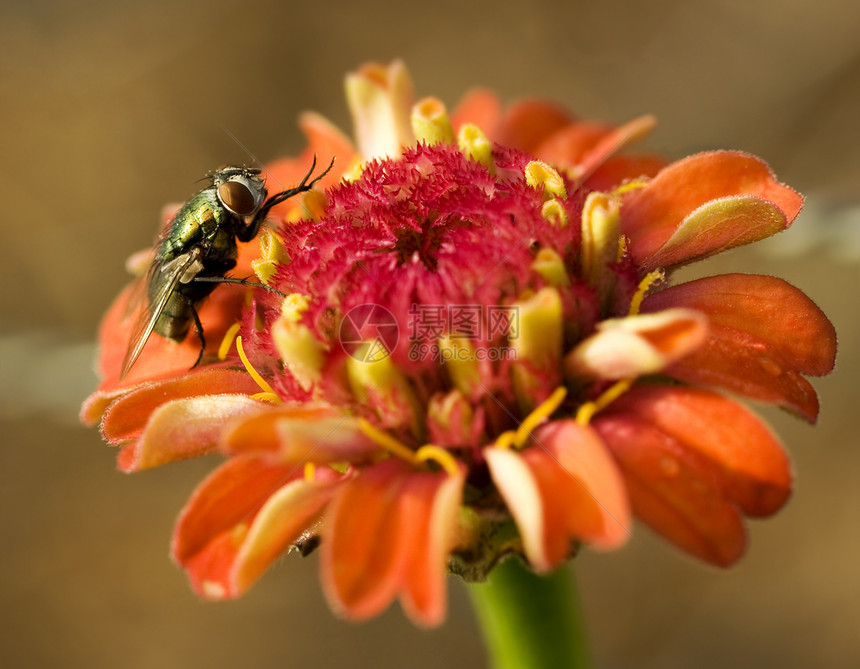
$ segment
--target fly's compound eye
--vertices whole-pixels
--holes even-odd
[[[229,180],[219,185],[217,189],[218,196],[223,205],[233,213],[242,216],[247,216],[253,214],[259,207],[260,202],[259,197],[248,185],[238,180]]]

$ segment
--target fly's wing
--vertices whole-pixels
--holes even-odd
[[[170,297],[177,285],[181,282],[187,283],[190,279],[186,275],[198,260],[200,256],[199,249],[195,249],[190,252],[179,256],[168,263],[154,262],[143,280],[147,286],[152,280],[154,274],[162,274],[164,279],[156,295],[150,297],[147,308],[141,312],[132,330],[127,351],[124,359],[120,376],[120,381],[127,375],[139,357]]]

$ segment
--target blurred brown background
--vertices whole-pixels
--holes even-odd
[[[809,205],[790,233],[707,263],[696,272],[751,271],[781,275],[807,291],[835,321],[842,345],[836,374],[817,383],[824,407],[818,429],[769,411],[797,464],[797,491],[787,509],[773,520],[751,525],[752,549],[740,566],[723,574],[693,563],[639,529],[630,546],[612,555],[586,553],[576,562],[598,667],[860,667],[860,455],[857,440],[860,219],[860,5],[842,0],[709,0],[701,2],[498,2],[481,11],[463,2],[240,3],[218,0],[37,2],[4,4],[0,10],[0,189],[5,287],[0,293],[0,391],[2,395],[0,602],[0,665],[7,667],[410,667],[480,667],[485,662],[462,583],[450,581],[451,611],[444,627],[429,633],[412,629],[397,608],[367,625],[348,625],[335,619],[322,601],[314,559],[286,558],[241,602],[218,604],[199,603],[166,555],[173,517],[213,461],[190,462],[131,477],[114,472],[112,454],[95,432],[76,426],[76,408],[96,382],[90,370],[95,324],[125,280],[124,258],[152,241],[162,204],[187,198],[204,172],[220,164],[249,160],[230,132],[264,162],[303,146],[293,120],[302,109],[316,109],[349,131],[341,77],[364,61],[403,58],[411,69],[419,95],[435,94],[452,105],[472,85],[491,86],[509,101],[528,94],[554,98],[584,116],[620,121],[651,111],[662,122],[648,145],[675,157],[704,148],[742,148],[768,159],[780,177],[809,196]]]

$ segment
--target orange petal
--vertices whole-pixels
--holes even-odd
[[[646,186],[626,193],[622,209],[622,228],[631,240],[631,253],[644,269],[680,263],[767,236],[790,225],[802,207],[802,196],[777,181],[767,165],[757,158],[740,152],[719,151],[698,154],[673,163],[664,169]]]
[[[222,394],[175,400],[163,404],[153,411],[139,439],[123,448],[118,457],[118,467],[125,472],[137,471],[178,460],[214,452],[226,424],[234,419],[259,412],[262,407],[261,403],[245,395]]]
[[[666,161],[659,156],[651,155],[622,155],[611,157],[598,167],[585,181],[585,187],[589,190],[607,192],[629,180],[644,178],[654,178],[666,165]]]
[[[335,158],[335,163],[331,171],[317,183],[315,190],[323,190],[337,183],[355,155],[355,149],[348,137],[329,121],[320,115],[312,112],[305,112],[299,116],[298,124],[308,141],[308,145],[297,158],[281,158],[266,165],[264,173],[270,195],[296,186],[307,174],[315,156],[317,161],[314,176],[320,174]],[[287,200],[271,209],[270,216],[273,220],[284,220],[295,210],[301,208],[302,198],[296,197]]]
[[[656,117],[647,115],[632,120],[619,127],[614,129],[602,138],[583,156],[578,166],[578,178],[585,180],[601,165],[611,156],[630,144],[647,137],[656,125]]]
[[[592,430],[571,420],[551,422],[537,431],[532,445],[521,452],[496,448],[485,449],[484,453],[494,481],[519,528],[527,558],[534,568],[543,571],[552,569],[569,556],[572,541],[582,540],[599,548],[610,549],[622,544],[630,534],[630,514],[623,482],[615,464],[603,445]]]
[[[485,89],[477,89],[467,93],[450,116],[452,125],[456,133],[464,123],[471,123],[476,125],[489,137],[494,137],[501,117],[501,105],[495,93]]]
[[[613,128],[607,124],[591,122],[572,122],[555,132],[544,140],[534,149],[533,154],[538,158],[559,167],[572,167],[581,164],[584,158],[601,140],[612,132]]]
[[[741,557],[746,547],[746,532],[738,508],[725,497],[722,473],[712,462],[643,419],[630,414],[600,415],[594,420],[594,426],[614,455],[622,471],[635,515],[657,532],[688,553],[717,566],[729,566]]]
[[[316,471],[315,480],[294,480],[282,487],[268,499],[256,516],[237,554],[231,573],[231,581],[236,592],[240,594],[248,589],[277,557],[318,521],[326,505],[332,499],[342,479],[332,470],[321,468]]]
[[[259,391],[259,386],[245,371],[210,368],[192,372],[184,376],[146,383],[123,392],[119,399],[114,400],[115,395],[103,394],[104,398],[111,397],[111,403],[104,411],[102,423],[102,434],[109,443],[118,443],[139,437],[153,411],[166,402],[173,400],[226,393],[249,395]],[[87,402],[95,402],[96,392]]]
[[[342,477],[328,468],[317,471],[314,480],[305,480],[301,469],[288,467],[259,456],[240,456],[225,463],[200,486],[184,510],[175,530],[172,551],[175,559],[186,568],[195,590],[204,597],[215,599],[239,596],[254,583],[274,559],[298,539],[317,521]]]
[[[408,535],[403,532],[402,508],[398,503],[398,496],[411,471],[411,466],[401,460],[389,459],[364,470],[354,479],[343,486],[329,506],[322,535],[321,560],[321,578],[326,595],[333,610],[348,618],[357,620],[370,618],[384,610],[391,602],[396,594],[408,554]]]
[[[503,145],[519,149],[526,152],[531,152],[554,133],[573,122],[573,118],[560,106],[543,100],[524,100],[512,105],[507,109],[497,136],[491,138]]]
[[[595,427],[602,435],[601,422],[611,416],[619,416],[626,420],[644,422],[667,436],[678,448],[695,455],[703,465],[713,469],[718,475],[722,494],[726,500],[739,506],[746,515],[760,517],[772,515],[784,505],[790,495],[792,478],[788,459],[775,435],[753,414],[738,404],[716,393],[700,389],[653,386],[636,386],[613,403],[595,419]],[[635,441],[637,435],[632,429],[626,436]],[[672,469],[672,463],[666,463],[667,468]]]
[[[401,585],[401,600],[405,611],[415,623],[424,626],[436,626],[444,620],[446,606],[447,557],[454,543],[459,508],[462,500],[464,476],[441,473],[426,473],[418,472],[411,475],[403,489],[400,503],[402,510],[403,531],[411,533],[413,540],[406,543],[411,554],[406,560]]]
[[[300,463],[309,460],[316,463],[333,462],[353,462],[366,459],[379,451],[379,447],[361,431],[355,418],[327,406],[305,406],[276,407],[237,423],[223,432],[221,441],[223,450],[229,453],[239,453],[251,451],[265,451],[278,452],[282,461]]]
[[[303,476],[302,469],[283,464],[265,456],[255,455],[244,455],[231,458],[221,465],[198,486],[187,503],[177,521],[171,546],[171,553],[178,564],[185,565],[216,538],[226,532],[230,532],[239,524],[248,525],[267,498],[289,481]]]
[[[814,422],[818,412],[818,403],[814,388],[799,374],[822,375],[832,370],[836,353],[836,331],[820,309],[802,292],[781,279],[766,276],[731,274],[706,278],[668,288],[650,296],[643,303],[643,311],[656,311],[675,306],[687,307],[706,313],[710,323],[709,337],[703,346],[667,370],[670,375],[687,381],[719,386],[760,400],[779,404]]]

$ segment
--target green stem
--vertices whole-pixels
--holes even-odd
[[[489,652],[493,669],[582,669],[589,666],[583,617],[578,606],[574,583],[566,566],[546,575],[538,575],[529,570],[519,559],[508,559],[493,570],[487,583],[471,585],[469,589]]]

